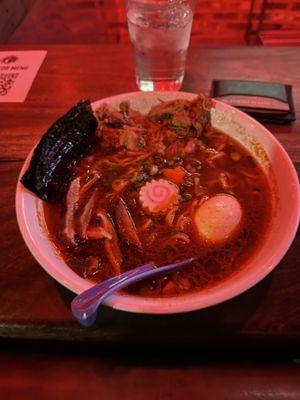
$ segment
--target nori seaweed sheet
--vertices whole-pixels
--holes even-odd
[[[75,167],[83,157],[90,153],[96,142],[96,138],[95,133],[97,125],[97,121],[93,114],[89,100],[82,100],[73,107],[53,124],[42,137],[35,149],[29,167],[20,180],[24,186],[43,200],[53,202],[59,202],[63,197],[70,181],[74,174]]]

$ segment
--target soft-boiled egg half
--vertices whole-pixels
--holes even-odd
[[[241,205],[235,197],[227,194],[217,194],[202,203],[195,212],[194,217],[194,228],[200,240],[212,245],[222,245],[227,242],[240,231],[243,213]]]

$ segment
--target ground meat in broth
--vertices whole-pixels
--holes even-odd
[[[272,204],[269,183],[264,173],[246,149],[227,135],[211,127],[209,118],[210,100],[200,96],[195,102],[183,100],[163,104],[154,108],[148,115],[142,116],[123,103],[119,110],[110,110],[108,106],[103,106],[97,111],[99,143],[92,154],[82,160],[73,179],[80,179],[80,191],[75,206],[67,203],[70,194],[59,204],[44,204],[45,216],[51,238],[70,267],[81,276],[98,282],[147,262],[153,261],[159,266],[194,256],[199,256],[199,260],[180,270],[154,279],[140,282],[127,288],[126,292],[150,297],[179,295],[204,288],[226,278],[243,265],[255,252],[266,234],[272,214]],[[237,199],[243,210],[243,220],[240,230],[230,241],[218,246],[203,243],[196,237],[193,224],[194,211],[207,199],[219,193],[229,194]],[[145,194],[146,204],[141,203],[141,193],[151,186],[160,186],[161,190],[169,190],[167,198],[163,199],[158,212]],[[69,206],[68,223],[70,225],[70,215],[74,217],[73,226],[77,233],[71,242],[66,235],[66,213]],[[119,218],[115,215],[119,206]]]

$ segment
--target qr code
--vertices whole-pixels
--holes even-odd
[[[18,76],[20,74],[16,73],[1,73],[0,76],[0,96],[6,96],[9,91],[12,88],[13,84]]]

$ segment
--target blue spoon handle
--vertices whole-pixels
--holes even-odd
[[[78,322],[85,326],[91,326],[97,318],[97,310],[100,305],[109,295],[134,283],[144,279],[177,269],[189,264],[197,258],[191,258],[180,262],[157,268],[153,262],[149,263],[126,272],[118,276],[105,281],[92,287],[74,298],[71,305],[71,310],[73,315]]]
[[[126,272],[118,276],[109,279],[99,284],[94,285],[89,289],[83,292],[74,298],[71,304],[71,310],[73,315],[78,322],[85,326],[91,326],[95,320],[97,315],[97,310],[98,308],[105,298],[115,291],[116,291],[128,285],[120,286],[123,282],[124,285],[132,277],[145,272],[155,269],[155,265],[151,262]]]

